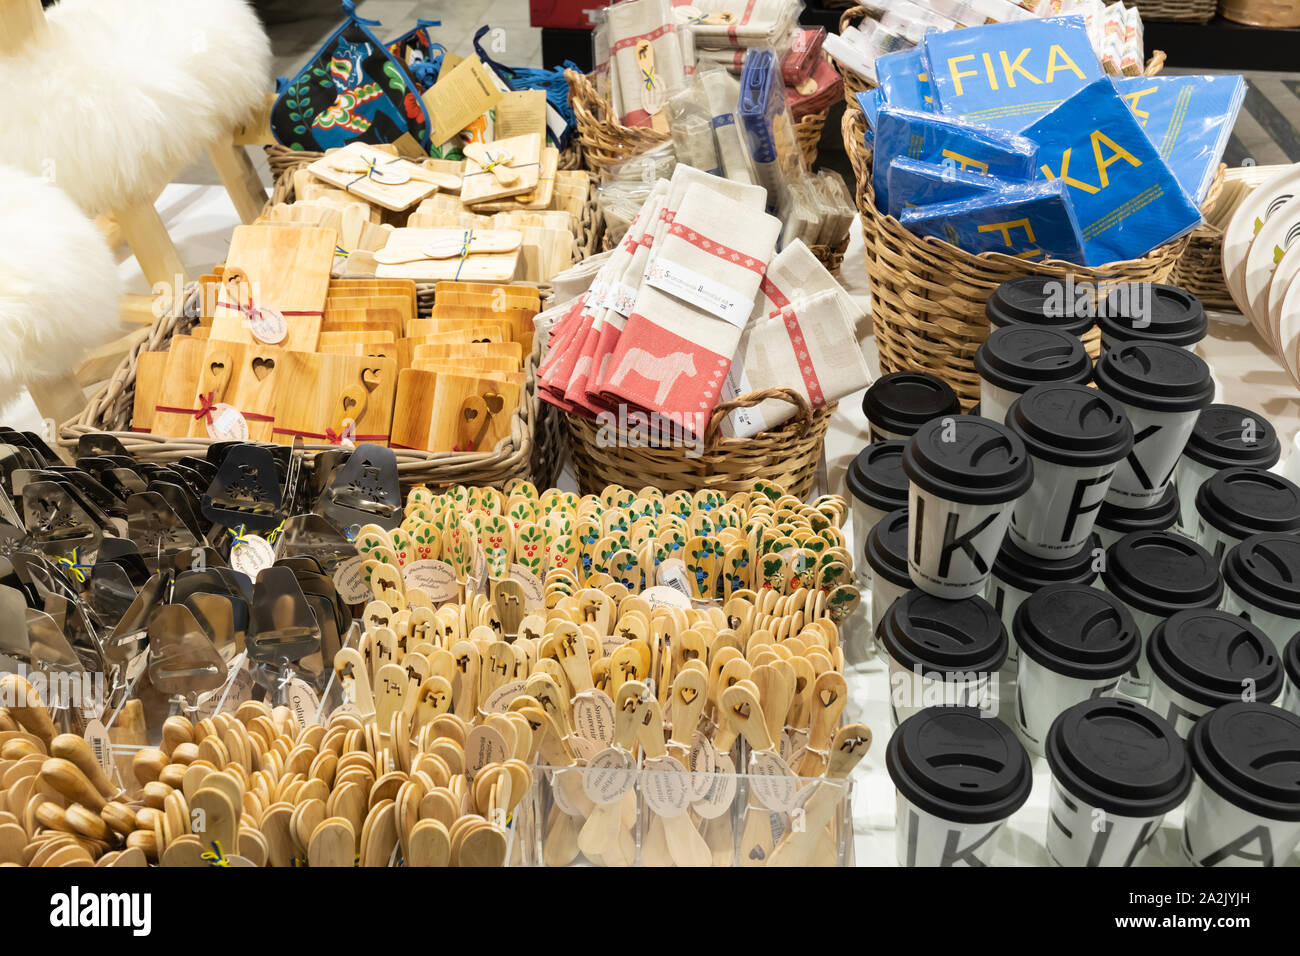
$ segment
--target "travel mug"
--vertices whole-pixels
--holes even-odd
[[[1235,701],[1250,700],[1271,704],[1281,695],[1284,680],[1281,657],[1271,641],[1249,622],[1225,611],[1209,609],[1179,611],[1155,627],[1148,638],[1146,653],[1152,676],[1148,706],[1171,723],[1179,735],[1186,737],[1197,720],[1213,709]]]
[[[1094,528],[1103,548],[1108,548],[1125,535],[1133,532],[1175,530],[1177,522],[1179,503],[1178,490],[1179,486],[1171,485],[1157,504],[1146,508],[1130,509],[1109,501],[1104,502],[1098,512]]]
[[[908,481],[902,470],[901,461],[904,442],[898,439],[870,444],[862,450],[849,465],[846,476],[855,540],[865,541],[875,524],[888,513],[907,506]],[[870,571],[867,563],[861,563],[858,570],[859,582],[864,589],[870,585]]]
[[[1011,729],[1001,721],[974,708],[930,707],[909,718],[891,735],[884,760],[897,794],[896,855],[900,867],[989,866],[999,834],[1007,819],[1027,801],[1033,783],[1029,757]]]
[[[896,600],[913,588],[907,562],[909,514],[905,507],[890,513],[877,523],[868,537],[865,549],[865,558],[872,571],[869,615],[871,641],[852,651],[853,663],[864,661],[874,643],[876,655],[888,659],[879,638],[880,624]]]
[[[1281,444],[1274,428],[1261,414],[1237,406],[1213,403],[1202,410],[1184,448],[1175,473],[1175,482],[1179,490],[1179,527],[1188,537],[1195,536],[1197,524],[1195,500],[1201,484],[1218,471],[1237,466],[1247,466],[1267,470],[1272,468],[1280,458]]]
[[[1096,312],[1094,303],[1087,297],[1081,300],[1077,293],[1085,290],[1085,284],[1074,283],[1071,277],[1063,278],[1046,275],[1028,275],[1009,280],[999,285],[986,301],[986,315],[992,327],[997,328],[1019,325],[1058,328],[1080,338],[1094,326]]]
[[[1271,533],[1253,535],[1229,550],[1224,560],[1222,571],[1225,583],[1225,592],[1222,604],[1223,609],[1239,615],[1258,627],[1281,654],[1290,638],[1300,627],[1300,535]]]
[[[1287,679],[1287,688],[1284,696],[1283,707],[1290,712],[1300,717],[1300,631],[1288,643],[1285,650],[1284,663]]]
[[[1091,380],[1093,362],[1077,337],[1059,329],[1028,326],[1011,326],[994,330],[974,354],[974,365],[980,377],[980,415],[1002,423],[1012,402],[1032,387],[1050,383],[1085,383]]]
[[[909,438],[926,422],[938,416],[961,414],[960,402],[950,385],[938,378],[922,372],[902,371],[883,375],[869,387],[863,397],[862,408],[867,421],[872,442]]]
[[[1077,584],[1051,585],[1030,596],[1020,606],[1013,623],[1014,638],[1022,650],[1016,692],[1016,725],[1029,752],[1042,755],[1046,734],[1059,713],[1083,700],[1115,695],[1122,675],[1131,670],[1140,652],[1141,640],[1132,617],[1121,601],[1107,592]]]
[[[1136,341],[1154,341],[1190,349],[1207,335],[1208,319],[1202,304],[1195,295],[1175,286],[1143,282],[1125,284],[1113,289],[1103,301],[1097,319],[1103,349],[1110,349],[1123,342]]]
[[[1125,603],[1133,617],[1145,645],[1152,630],[1165,619],[1182,610],[1217,607],[1222,596],[1223,582],[1217,563],[1209,553],[1192,541],[1168,532],[1139,532],[1125,536],[1107,550],[1102,579],[1104,588]],[[1150,668],[1144,653],[1121,682],[1121,693],[1138,698],[1147,698],[1150,688]]]
[[[1105,553],[1095,534],[1088,544],[1074,556],[1060,560],[1043,560],[1024,553],[1008,538],[1000,550],[985,588],[984,597],[996,610],[1010,638],[1007,664],[1014,667],[1019,659],[1018,646],[1013,633],[1014,617],[1023,600],[1041,589],[1054,584],[1077,584],[1090,587],[1096,581]]]
[[[1092,699],[1075,704],[1059,715],[1047,733],[1046,754],[1052,776],[1047,829],[1047,853],[1058,866],[1126,867],[1134,865],[1158,830],[1164,815],[1181,804],[1191,789],[1193,773],[1185,745],[1165,720],[1140,704],[1120,699]]]
[[[1095,390],[1080,384],[1039,385],[1024,393],[1010,408],[1006,424],[1022,441],[1033,460],[1034,482],[1014,506],[1008,536],[1020,549],[1037,558],[1058,560],[1073,556],[1086,546],[1116,467],[1133,448],[1133,432],[1119,405]]]
[[[1300,839],[1300,716],[1260,703],[1236,702],[1214,710],[1196,723],[1186,741],[1195,775],[1185,811],[1183,850],[1196,866],[1276,866],[1285,862]]]
[[[1195,499],[1198,519],[1195,539],[1220,562],[1228,550],[1251,535],[1264,532],[1293,533],[1300,531],[1300,488],[1281,475],[1251,467],[1232,467],[1218,472],[1202,483]]]
[[[1118,465],[1106,499],[1129,508],[1147,508],[1161,499],[1200,411],[1213,400],[1214,386],[1208,365],[1194,353],[1176,346],[1155,342],[1126,342],[1107,350],[1095,366],[1094,378],[1099,389],[1122,405],[1132,427],[1135,443],[1124,462]]]
[[[1021,440],[1006,427],[981,416],[947,416],[927,422],[907,443],[902,464],[909,481],[909,571],[915,585],[939,597],[953,600],[980,594],[1007,530],[1014,502],[1028,490],[1033,480],[1032,462]]]
[[[879,636],[888,654],[891,712],[894,727],[927,706],[971,706],[996,716],[998,704],[997,674],[1007,655],[1007,634],[995,610],[979,596],[953,601],[938,598],[915,588],[896,600],[881,624]]]

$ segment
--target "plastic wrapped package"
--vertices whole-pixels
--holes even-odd
[[[602,172],[603,182],[628,181],[638,181],[651,186],[659,178],[666,179],[670,177],[677,162],[674,148],[672,142],[666,142],[616,163],[606,166]]]
[[[886,173],[891,160],[898,155],[942,165],[947,161],[957,168],[1016,181],[1025,181],[1035,178],[1038,147],[1033,139],[932,114],[896,108],[886,105],[877,113],[873,167],[873,185],[877,208],[888,210],[891,205]]]
[[[889,203],[888,214],[898,219],[904,208],[952,202],[984,195],[1007,184],[1007,180],[959,170],[953,166],[919,161],[898,155],[890,161],[887,173]]]
[[[739,94],[739,82],[725,70],[708,70],[698,74],[698,80],[704,90],[709,109],[716,150],[723,174],[729,180],[750,184],[754,182],[736,114]]]
[[[789,185],[804,172],[804,162],[785,97],[776,52],[770,48],[755,48],[748,52],[741,79],[738,112],[755,181],[768,191],[767,210],[774,214],[788,203]]]
[[[848,234],[856,214],[856,209],[852,194],[841,176],[832,170],[824,169],[818,171],[815,178],[831,212],[829,218],[830,228],[824,243],[834,246],[843,241]]]
[[[681,89],[685,81],[681,44],[676,35],[675,18],[668,0],[623,0],[610,6],[606,12],[609,30],[611,71],[621,92],[622,106],[619,121],[628,126],[649,127],[668,131],[668,118],[664,111],[668,97]]]
[[[1030,261],[1059,260],[1085,265],[1081,232],[1063,182],[1055,181],[1007,185],[981,196],[945,203],[904,208],[899,218],[902,224],[917,235],[937,237],[972,254],[995,252]]]
[[[786,185],[779,213],[783,225],[779,245],[782,249],[798,240],[810,245],[817,243],[821,227],[821,203],[808,175],[791,179]]]
[[[680,45],[684,76],[688,79],[697,72],[697,53],[695,45],[694,33],[689,29],[682,29],[679,24],[676,32]]]
[[[781,60],[781,72],[784,82],[788,85],[796,85],[811,75],[815,66],[821,59],[821,52],[827,33],[824,27],[810,28],[795,29],[791,35],[789,45]]]
[[[807,115],[824,110],[842,97],[843,81],[838,71],[826,60],[819,57],[811,75],[797,85],[787,87],[787,99],[792,117],[796,122]]]
[[[891,106],[926,112],[933,112],[933,98],[921,48],[915,48],[894,53],[878,58],[875,63],[876,76],[883,100]]]
[[[693,82],[669,99],[668,109],[672,139],[678,161],[716,175],[722,175],[722,167],[718,156],[713,129],[712,115],[704,89],[699,82]]]
[[[863,20],[855,27],[847,27],[842,34],[830,34],[825,38],[823,49],[842,67],[874,83],[876,78],[874,64],[876,53],[871,38],[878,24],[875,20],[868,18]]]
[[[747,0],[740,14],[736,13],[737,3],[733,0],[697,0],[689,5],[696,10],[696,15],[690,19],[690,27],[695,35],[697,50],[747,48],[763,46],[775,47],[794,27],[803,8],[802,0]]]

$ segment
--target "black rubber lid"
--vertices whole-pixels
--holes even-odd
[[[1202,483],[1195,499],[1198,513],[1206,522],[1226,535],[1242,539],[1261,532],[1294,532],[1300,530],[1300,488],[1284,477],[1262,469],[1240,466],[1220,470]]]
[[[1001,327],[1018,324],[1056,327],[1080,337],[1094,325],[1094,318],[1090,316],[1063,315],[1058,313],[1072,310],[1060,307],[1062,300],[1061,278],[1053,276],[1029,275],[1006,281],[996,288],[986,302],[986,314],[992,326]]]
[[[1027,801],[1032,785],[1031,763],[1023,746],[1006,724],[976,708],[937,706],[922,710],[905,720],[891,736],[886,751],[886,768],[897,790],[915,806],[942,819],[955,823],[976,824],[1007,819]]]
[[[995,560],[992,571],[993,576],[1005,584],[1022,591],[1032,593],[1047,585],[1063,583],[1090,585],[1096,578],[1098,572],[1094,569],[1095,551],[1101,548],[1100,539],[1095,534],[1090,537],[1086,546],[1073,556],[1059,560],[1050,560],[1036,557],[1028,554],[1015,545],[1009,535],[1004,541]]]
[[[1054,721],[1045,740],[1045,754],[1055,781],[1066,791],[1087,805],[1120,816],[1139,818],[1159,816],[1177,807],[1186,797],[1192,784],[1192,768],[1185,745],[1169,722],[1141,704],[1123,699],[1100,698],[1084,701],[1066,709]]]
[[[1218,708],[1197,721],[1189,735],[1187,742],[1193,766],[1206,785],[1233,804],[1248,812],[1276,821],[1300,821],[1300,717],[1268,704],[1238,701]]]
[[[1094,377],[1100,389],[1123,404],[1161,412],[1183,412],[1201,409],[1211,402],[1215,390],[1209,367],[1203,359],[1186,349],[1160,342],[1126,342],[1107,350],[1096,363]]]
[[[1216,607],[1222,595],[1223,581],[1216,561],[1206,550],[1187,538],[1168,532],[1134,532],[1126,535],[1108,549],[1103,579],[1106,589],[1133,608],[1166,617],[1186,608]]]
[[[1294,686],[1300,689],[1300,631],[1287,642],[1284,653],[1284,667],[1289,679]]]
[[[902,469],[902,454],[905,442],[901,440],[888,440],[867,445],[849,465],[846,481],[850,492],[856,499],[887,513],[908,504],[908,480]]]
[[[908,440],[903,457],[903,468],[909,479],[923,489],[946,500],[972,504],[1010,502],[1021,496],[1033,484],[1032,462],[1022,441],[1006,427],[983,417],[955,415],[931,420],[925,424]]]
[[[1247,680],[1252,682],[1257,700],[1268,703],[1276,699],[1282,690],[1283,678],[1282,664],[1270,639],[1251,623],[1240,617],[1221,610],[1193,609],[1178,612],[1156,626],[1149,635],[1146,654],[1153,673],[1170,689],[1193,701],[1211,708],[1242,699]]]
[[[1030,454],[1043,460],[1070,466],[1108,465],[1122,460],[1132,448],[1134,441],[1133,430],[1120,405],[1097,390],[1080,384],[1052,384],[1032,387],[1011,405],[1005,422],[1024,442]]]
[[[1118,598],[1104,591],[1080,584],[1059,584],[1046,587],[1032,594],[1020,604],[1013,620],[1013,633],[1022,652],[1047,669],[1066,676],[1087,680],[1100,680],[1121,675],[1131,669],[1141,653],[1141,637],[1130,612]]]
[[[1126,294],[1129,290],[1120,287],[1111,291],[1096,322],[1104,336],[1116,341],[1158,341],[1180,346],[1190,346],[1204,338],[1208,328],[1208,320],[1202,304],[1196,296],[1178,287],[1160,284],[1149,284],[1149,293]],[[1145,314],[1134,316],[1135,306],[1140,306]]]
[[[980,376],[991,384],[1018,393],[1023,392],[1036,385],[1051,382],[1088,382],[1092,376],[1092,362],[1078,337],[1068,332],[1054,328],[1013,325],[994,330],[974,355],[974,365]]]
[[[1178,519],[1179,503],[1176,485],[1171,484],[1157,504],[1149,508],[1133,509],[1123,507],[1109,502],[1104,502],[1098,512],[1095,524],[1101,528],[1123,534],[1139,531],[1163,531],[1173,526]]]
[[[905,507],[891,512],[880,519],[868,535],[864,550],[865,557],[874,574],[878,575],[896,585],[909,589],[913,588],[908,567],[908,532],[909,512]]]
[[[905,371],[886,374],[875,381],[867,390],[863,398],[862,408],[865,416],[872,425],[892,433],[910,436],[924,423],[937,416],[960,414],[960,402],[950,385],[936,377],[920,372]]]
[[[997,671],[1006,660],[1009,648],[1007,634],[998,614],[988,602],[977,596],[956,600],[944,600],[914,587],[896,601],[880,624],[880,635],[890,655],[901,667],[921,674],[963,672],[983,673]]]
[[[1262,415],[1240,407],[1226,404],[1211,404],[1201,411],[1182,455],[1217,470],[1237,466],[1252,466],[1265,469],[1271,468],[1281,457],[1281,445],[1275,429]]]
[[[1285,617],[1300,619],[1300,535],[1281,533],[1264,533],[1250,536],[1229,550],[1225,558],[1222,571],[1226,585],[1245,601],[1268,612]]]

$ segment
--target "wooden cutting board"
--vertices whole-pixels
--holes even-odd
[[[307,227],[279,228],[265,224],[235,227],[223,274],[228,286],[223,291],[223,302],[215,310],[212,337],[253,344],[258,342],[247,327],[245,313],[237,306],[246,305],[250,285],[256,305],[274,308],[284,315],[288,330],[286,338],[278,343],[258,343],[297,351],[311,351],[315,348],[321,325],[337,236],[334,230]],[[238,278],[246,277],[248,284],[240,291]],[[226,296],[237,297],[227,304]],[[245,298],[237,302],[241,291]]]
[[[374,205],[396,212],[404,211],[438,190],[436,185],[413,177],[419,174],[419,168],[408,160],[388,154],[365,144],[352,143],[342,149],[330,152],[306,168],[312,176],[353,196],[359,197]],[[362,163],[375,163],[374,176],[362,171],[343,171],[334,166],[345,158]],[[407,177],[404,182],[387,184],[377,178],[389,173]]]
[[[390,295],[399,295],[409,300],[409,316],[414,317],[418,312],[418,305],[416,283],[408,279],[368,279],[347,278],[330,280],[327,297],[362,297],[369,298]]]
[[[195,401],[200,367],[206,343],[191,336],[172,337],[161,385],[157,393],[151,429],[154,434],[170,437],[186,437],[197,406]],[[174,408],[182,411],[160,411],[159,408]]]
[[[418,369],[448,375],[464,375],[493,381],[511,383],[522,390],[527,380],[527,373],[521,371],[495,370],[482,368],[482,364],[494,360],[486,359],[463,359],[454,363],[444,363],[428,360],[419,363]]]
[[[541,155],[538,185],[532,192],[519,195],[506,200],[478,203],[474,207],[474,212],[485,213],[505,212],[520,210],[548,210],[555,196],[559,151],[553,147],[545,147],[542,151]]]
[[[344,331],[322,332],[319,351],[325,351],[325,347],[343,344],[371,345],[380,344],[396,344],[397,337],[389,330],[350,330]]]
[[[337,443],[343,432],[342,422],[345,417],[356,417],[356,442],[387,444],[397,381],[396,364],[389,359],[349,355],[293,352],[285,355],[286,375],[278,398],[274,436],[276,442],[289,444],[299,435],[309,444]]]
[[[425,282],[459,277],[466,280],[505,281],[515,277],[518,266],[520,253],[517,246],[509,252],[489,253],[473,253],[463,258],[426,259],[394,264],[378,264],[375,275],[381,278],[407,278]],[[458,229],[406,229],[394,229],[384,249],[398,252],[417,252],[429,243],[451,239],[460,240],[466,231]],[[495,232],[495,230],[475,230],[476,235]]]
[[[403,336],[403,325],[397,311],[389,309],[378,310],[340,310],[339,317],[329,321],[322,329],[322,336],[318,346],[318,351],[325,340],[324,336],[332,332],[382,332],[391,336],[393,340]]]
[[[436,359],[429,358],[418,360],[411,358],[408,367],[426,370],[448,372],[455,374],[473,373],[478,375],[525,374],[518,371],[518,365],[509,357],[482,356],[484,357],[460,357],[453,359],[442,358]]]
[[[221,400],[235,408],[244,416],[251,441],[270,441],[274,422],[276,395],[281,379],[278,374],[288,353],[282,350],[254,344],[210,340],[206,345],[201,374],[213,375],[212,362],[219,356],[230,361],[232,368],[229,382],[225,389]],[[196,422],[190,434],[199,437],[208,437],[205,422]]]
[[[459,341],[467,343],[478,341],[491,341],[495,342],[514,341],[510,328],[506,323],[471,320],[444,320],[416,320],[409,329],[410,337],[420,339],[429,344]]]
[[[328,354],[351,355],[361,357],[387,358],[393,361],[398,369],[409,366],[409,357],[405,366],[403,362],[403,351],[397,343],[337,343],[339,344],[322,345],[318,351]]]
[[[438,375],[436,385],[430,436],[431,451],[459,450],[464,451],[491,450],[499,440],[510,434],[510,419],[518,401],[519,389],[513,385],[487,379],[454,375]]]
[[[133,402],[132,429],[136,431],[149,432],[155,415],[155,408],[165,376],[169,353],[165,352],[142,352],[137,356]]]
[[[431,424],[436,394],[437,373],[418,369],[407,368],[398,372],[398,384],[391,431],[391,441],[394,446],[425,451],[430,450]]]
[[[467,205],[506,198],[532,192],[537,187],[540,178],[541,138],[537,133],[497,140],[485,145],[489,159],[505,158],[505,165],[516,175],[511,183],[502,183],[496,175],[471,158],[466,157],[460,196],[461,201]]]
[[[325,313],[325,328],[329,327],[330,320],[337,311],[382,310],[396,312],[404,329],[405,324],[416,316],[409,299],[402,294],[388,294],[369,296],[336,294],[332,293],[327,297]]]
[[[435,283],[435,302],[445,293],[471,293],[495,295],[500,291],[508,295],[516,295],[528,297],[536,304],[540,306],[540,292],[535,286],[514,284],[498,284],[451,280],[446,280]]]
[[[510,328],[512,340],[525,344],[531,343],[534,330],[533,319],[536,313],[532,309],[510,308],[497,311],[489,307],[471,306],[446,306],[440,309],[436,304],[430,317],[435,321],[445,321],[452,316],[462,319],[467,319],[505,323]],[[407,333],[415,336],[414,326]]]
[[[463,357],[494,356],[509,358],[514,361],[516,370],[522,367],[522,346],[518,343],[487,343],[454,345],[434,344],[417,342],[413,355],[413,360],[427,359],[457,359]]]

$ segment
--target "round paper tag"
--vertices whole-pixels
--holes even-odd
[[[265,539],[255,534],[249,534],[244,536],[242,541],[231,548],[230,564],[233,569],[245,574],[251,579],[255,580],[261,571],[273,566],[275,560],[273,548]]]
[[[795,88],[801,95],[809,95],[816,92],[818,88],[817,81],[811,76],[797,83]]]
[[[246,313],[246,323],[251,333],[258,341],[268,345],[275,345],[281,343],[287,336],[288,329],[285,317],[277,310],[268,306],[253,306]]]
[[[300,729],[316,723],[320,704],[319,697],[314,689],[304,681],[298,678],[288,681],[287,688],[288,705]]]
[[[597,688],[577,694],[572,703],[574,732],[578,735],[607,745],[612,744],[614,737],[614,705],[608,695]]]
[[[755,797],[769,810],[781,812],[789,811],[797,804],[798,778],[781,757],[773,751],[756,751],[751,754],[749,773],[751,777],[751,789]]]
[[[734,764],[729,754],[718,754],[717,770],[707,778],[709,785],[704,796],[694,801],[692,807],[699,816],[705,819],[714,819],[730,811],[736,793],[738,779],[735,774]]]
[[[98,718],[88,720],[83,736],[90,746],[96,761],[106,773],[113,774],[114,766],[111,741],[104,724]]]
[[[514,699],[524,692],[526,681],[522,680],[514,680],[502,685],[488,695],[483,704],[483,710],[488,713],[504,713]]]
[[[612,747],[608,747],[593,758],[583,774],[583,788],[588,797],[598,804],[609,804],[619,799],[634,785],[635,775],[635,762],[629,752]]]
[[[599,753],[603,743],[574,734],[567,738],[570,748],[573,752],[576,760],[584,765],[589,763],[594,756]]]
[[[467,763],[466,771],[471,780],[485,766],[491,763],[500,763],[505,761],[508,756],[505,740],[499,731],[492,727],[481,725],[471,730],[465,741],[464,751]]]
[[[670,756],[647,758],[644,765],[642,777],[645,799],[650,808],[661,816],[671,818],[685,813],[691,803],[691,778],[678,760]]]
[[[211,422],[206,425],[206,429],[210,438],[223,441],[246,441],[249,436],[248,423],[240,411],[229,404],[223,403],[216,403],[211,410]]]
[[[371,595],[371,590],[366,581],[363,571],[365,557],[360,554],[340,563],[333,574],[333,583],[345,603],[350,605],[367,602]]]
[[[552,794],[556,804],[562,812],[569,816],[581,818],[587,816],[583,808],[577,801],[581,795],[582,781],[582,773],[575,768],[556,768],[552,777]]]
[[[689,765],[691,772],[692,800],[701,800],[706,798],[713,784],[712,775],[717,771],[718,757],[714,744],[705,734],[697,730],[692,737],[692,745],[689,757]]]

